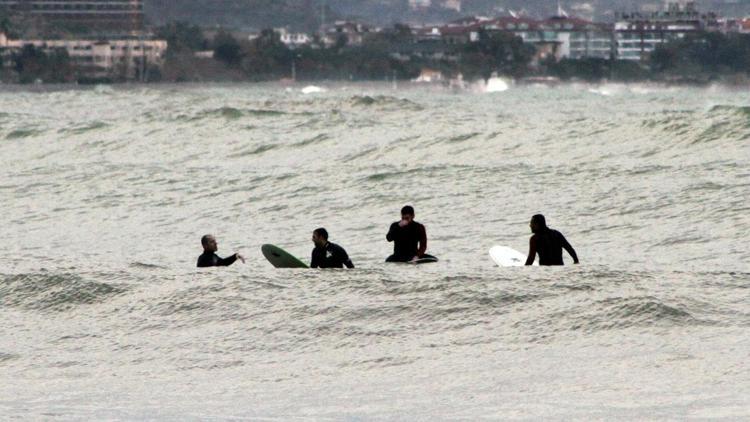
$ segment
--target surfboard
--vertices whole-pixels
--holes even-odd
[[[499,266],[503,267],[520,266],[524,266],[527,256],[520,252],[510,247],[496,245],[489,249],[489,254],[493,261]],[[535,259],[534,265],[538,265]]]
[[[433,256],[425,256],[425,257],[418,259],[417,260],[408,262],[410,264],[416,265],[429,263],[433,263],[438,262],[438,258],[437,258]]]
[[[425,255],[424,257],[413,261],[386,261],[386,263],[408,264],[413,265],[432,263],[438,262],[438,258],[430,255]]]
[[[269,244],[265,244],[260,248],[265,258],[276,268],[309,268],[308,265],[298,259],[277,246]]]

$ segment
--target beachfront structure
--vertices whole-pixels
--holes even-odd
[[[409,6],[411,10],[422,10],[430,8],[432,5],[432,1],[430,0],[409,0]]]
[[[84,33],[93,36],[105,35],[109,37],[118,36],[134,36],[140,34],[144,28],[143,0],[0,0],[0,8],[32,20],[37,20],[46,25],[77,33]]]
[[[341,40],[345,41],[345,44],[349,46],[357,46],[362,45],[366,36],[376,30],[364,24],[350,21],[337,21],[332,24],[322,26],[323,38],[324,43],[329,46],[335,44]]]
[[[277,28],[273,30],[279,35],[281,42],[291,49],[298,48],[312,43],[313,39],[309,34],[305,33],[299,33],[291,32],[285,28]]]
[[[22,50],[25,46],[31,45],[47,53],[62,49],[66,51],[79,77],[90,79],[120,79],[135,80],[143,77],[150,68],[162,66],[167,48],[167,40],[148,40],[128,39],[103,41],[91,40],[41,40],[8,39],[5,34],[0,33],[0,55],[5,66],[12,66],[13,56]]]
[[[458,12],[460,12],[462,8],[462,0],[408,0],[409,8],[413,11],[422,11],[427,10],[433,8],[437,8],[451,10]]]
[[[635,13],[618,15],[614,28],[614,37],[616,44],[616,55],[618,59],[639,61],[647,59],[650,55],[660,44],[683,38],[689,34],[707,30],[715,30],[719,28],[718,18],[715,13],[702,14],[697,11],[694,2],[689,2],[684,5],[677,3],[668,3],[666,10],[649,14]]]
[[[610,25],[595,23],[581,19],[564,16],[558,16],[543,20],[509,16],[492,19],[482,18],[464,19],[441,26],[415,28],[415,38],[418,43],[440,43],[450,46],[475,42],[480,39],[480,33],[507,32],[519,37],[526,43],[534,45],[537,49],[539,60],[552,56],[558,60],[565,58],[577,59],[588,58],[610,59],[614,52],[613,48],[612,29]]]
[[[462,3],[461,0],[444,0],[442,3],[442,8],[456,11],[457,12],[461,12],[462,7]]]
[[[505,30],[513,32],[520,37],[527,43],[545,47],[549,50],[549,54],[553,54],[556,59],[573,59],[596,58],[608,59],[612,57],[613,51],[613,44],[611,28],[605,24],[600,24],[578,18],[565,16],[556,16],[540,21],[535,21],[524,19],[499,20],[495,26],[502,28],[505,24]]]

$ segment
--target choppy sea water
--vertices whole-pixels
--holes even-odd
[[[625,419],[750,418],[750,250],[750,95],[725,89],[672,89],[636,86],[513,87],[505,92],[488,94],[388,85],[329,85],[327,92],[303,95],[299,86],[258,85],[178,86],[0,92],[0,196],[3,206],[0,279],[0,417],[4,419],[289,419],[332,420]],[[574,244],[583,264],[561,268],[498,268],[486,253],[496,243],[526,251],[530,215],[540,212]],[[354,260],[356,270],[274,270],[260,254],[260,244],[273,243],[309,260],[311,230],[323,225]],[[392,247],[384,239],[388,227],[404,204],[413,204],[429,235],[428,252],[442,258],[438,264],[408,266],[383,264]],[[219,269],[194,269],[202,234],[216,234],[221,256],[241,251],[249,262]]]

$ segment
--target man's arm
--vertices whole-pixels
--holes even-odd
[[[336,256],[337,261],[341,262],[348,268],[354,268],[354,266],[351,260],[348,256],[347,252],[340,246],[336,248],[335,249],[334,253]]]
[[[217,266],[228,266],[232,265],[238,258],[240,256],[236,253],[226,258],[220,258],[217,264]]]
[[[311,259],[310,268],[319,268],[320,266],[320,264],[315,252],[315,250],[314,248],[312,252]]]
[[[419,247],[417,253],[418,258],[422,258],[425,254],[427,247],[427,241],[426,230],[424,226],[425,225],[420,225],[419,230]]]
[[[527,266],[533,265],[535,257],[537,252],[536,247],[536,235],[534,235],[530,238],[529,245],[529,251],[527,259],[525,263],[526,267]]]
[[[395,240],[396,233],[399,228],[398,224],[399,223],[396,222],[392,223],[386,236],[387,241],[390,242]]]
[[[565,250],[570,254],[574,261],[574,264],[579,264],[579,260],[577,256],[576,252],[563,235],[561,233],[562,241],[562,245]]]

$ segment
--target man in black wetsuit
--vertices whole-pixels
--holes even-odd
[[[348,268],[354,268],[354,265],[344,249],[338,245],[328,241],[328,231],[324,228],[319,228],[313,231],[312,238],[315,248],[313,248],[310,268],[341,268],[345,266]]]
[[[213,235],[205,235],[200,239],[204,250],[203,254],[199,256],[197,263],[197,267],[228,266],[234,263],[239,258],[244,264],[245,260],[241,254],[236,253],[229,257],[225,258],[221,258],[215,253],[218,249],[217,241]]]
[[[560,232],[547,227],[545,218],[542,214],[537,214],[532,217],[530,224],[531,231],[534,233],[530,239],[529,253],[525,265],[532,265],[537,253],[539,254],[539,265],[564,265],[562,255],[563,248],[570,254],[576,264],[580,263],[574,249]]]
[[[392,223],[386,236],[387,242],[394,242],[393,254],[386,259],[386,262],[404,262],[415,261],[422,258],[435,258],[426,254],[427,243],[427,239],[425,226],[415,221],[414,220],[415,213],[413,207],[407,205],[402,208],[401,213],[402,220]]]

